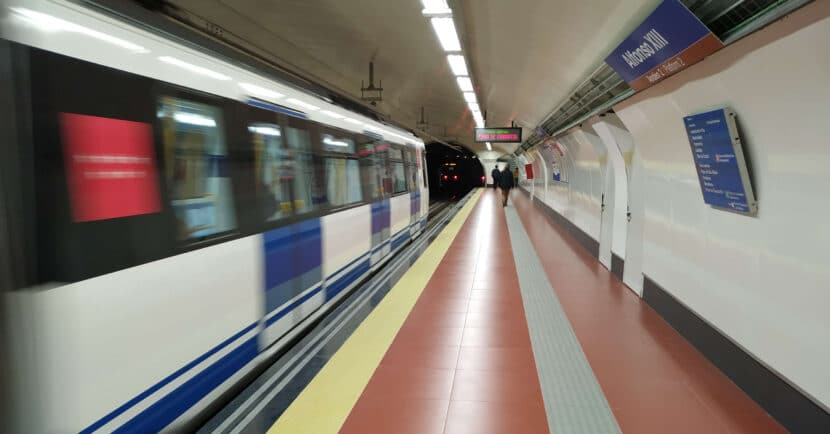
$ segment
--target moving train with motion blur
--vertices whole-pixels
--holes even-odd
[[[2,0],[0,14],[0,104],[8,108],[0,120],[0,280],[3,284],[0,353],[5,432],[150,432],[191,430],[217,400],[270,361],[274,355],[424,229],[428,205],[423,142],[410,133],[346,109],[275,78],[119,20],[75,2],[52,0]]]

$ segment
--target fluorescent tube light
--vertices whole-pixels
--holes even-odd
[[[446,56],[449,63],[452,71],[454,75],[459,76],[465,76],[469,75],[466,65],[465,59],[463,55],[451,54]]]
[[[486,146],[488,151],[492,151],[492,147],[490,142],[486,142]]]
[[[480,108],[478,103],[468,103],[468,106],[472,113],[473,112],[480,112]]]
[[[463,94],[466,102],[469,103],[477,103],[477,99],[475,93],[473,92],[464,92]]]
[[[313,105],[305,102],[298,99],[293,98],[289,98],[287,101],[293,104],[306,109],[310,111],[314,111],[319,110],[319,107]]]
[[[460,42],[454,25],[453,19],[449,17],[443,17],[439,18],[431,18],[432,25],[444,50],[448,52],[459,51],[461,50]]]
[[[465,92],[472,92],[474,89],[471,81],[469,77],[457,77],[457,81],[460,89]]]
[[[251,84],[245,83],[239,83],[239,86],[243,88],[246,91],[252,94],[252,95],[264,97],[266,98],[277,99],[284,97],[284,95],[278,92],[273,91],[262,87]]]
[[[345,121],[349,123],[357,125],[361,125],[362,123],[362,122],[356,119],[345,117],[344,120]]]
[[[423,7],[422,14],[426,16],[433,15],[442,15],[451,14],[452,11],[447,4],[446,0],[422,0]]]
[[[219,80],[231,80],[231,77],[224,75],[203,67],[191,64],[169,56],[160,56],[159,60],[166,63],[177,66],[183,69],[199,74]]]

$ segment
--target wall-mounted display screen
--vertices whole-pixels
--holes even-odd
[[[695,162],[704,201],[711,206],[746,214],[754,214],[757,210],[757,206],[737,129],[735,113],[727,107],[687,116],[683,119]]]
[[[521,128],[506,127],[508,128],[475,128],[475,142],[503,142],[510,143],[522,141],[522,132]]]

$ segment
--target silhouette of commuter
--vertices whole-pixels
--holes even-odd
[[[493,182],[493,189],[495,190],[499,188],[499,180],[500,172],[497,164],[492,171],[491,174]]]
[[[507,204],[509,192],[514,186],[514,180],[512,174],[506,165],[503,170],[499,176],[499,185],[502,191],[503,201],[503,206],[504,208]]]

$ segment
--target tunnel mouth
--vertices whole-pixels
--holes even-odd
[[[427,172],[430,195],[430,202],[443,201],[454,201],[463,197],[474,188],[485,186],[486,181],[484,169],[477,155],[464,145],[456,143],[449,143],[450,146],[442,143],[434,142],[426,145]]]

